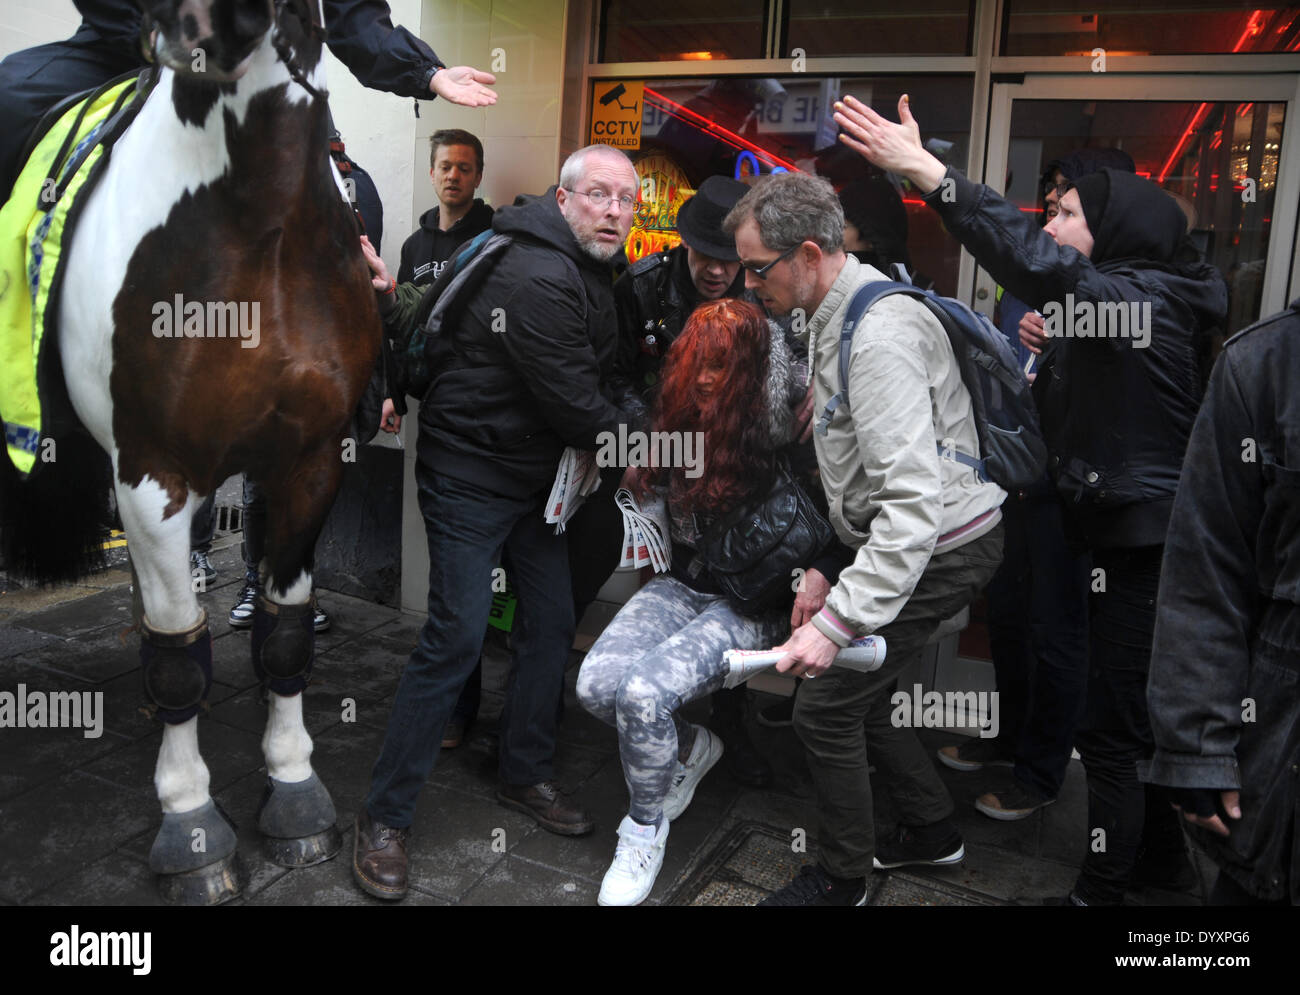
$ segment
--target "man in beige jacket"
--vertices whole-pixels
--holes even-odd
[[[900,672],[917,659],[938,623],[958,613],[984,588],[1002,558],[1001,489],[943,452],[979,453],[971,402],[946,333],[921,303],[891,296],[865,314],[852,339],[847,399],[815,441],[819,467],[835,530],[856,555],[833,579],[811,569],[796,605],[796,627],[778,669],[816,681],[800,689],[793,724],[806,749],[818,796],[821,845],[817,863],[805,867],[795,881],[763,903],[782,905],[862,905],[869,870],[911,864],[953,864],[964,858],[963,842],[950,821],[953,803],[911,727],[894,725],[891,698]],[[746,271],[746,285],[774,315],[792,315],[796,332],[808,341],[817,411],[840,389],[839,342],[843,319],[857,288],[888,277],[843,252],[843,212],[829,182],[809,174],[789,173],[762,178],[725,220]],[[882,669],[868,675],[829,666],[838,650],[855,638],[875,633],[886,638],[888,656]],[[901,825],[890,840],[875,841],[868,753],[899,812]]]

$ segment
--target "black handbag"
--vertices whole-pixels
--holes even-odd
[[[783,605],[795,590],[796,569],[808,567],[835,539],[832,527],[794,477],[786,460],[778,461],[776,479],[766,497],[706,526],[697,544],[698,555],[713,579],[739,614],[754,615]]]

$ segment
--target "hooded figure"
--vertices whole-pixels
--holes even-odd
[[[1211,337],[1227,315],[1227,287],[1217,270],[1199,259],[1184,236],[1186,220],[1176,203],[1154,184],[1122,170],[1106,168],[1074,179],[1082,222],[1068,192],[1062,195],[1061,215],[1044,229],[996,193],[949,170],[944,179],[956,197],[940,198],[938,188],[926,198],[950,230],[1003,287],[1043,314],[1047,339],[1033,389],[1049,451],[1049,472],[1063,501],[1067,531],[1092,557],[1087,698],[1074,740],[1089,776],[1089,826],[1106,828],[1106,849],[1088,852],[1067,903],[1118,905],[1137,876],[1173,885],[1190,872],[1179,822],[1163,790],[1138,781],[1137,766],[1153,747],[1146,707],[1146,683],[1164,543],[1187,444],[1203,393],[1202,365]],[[1083,221],[1093,241],[1088,256],[1077,247]]]

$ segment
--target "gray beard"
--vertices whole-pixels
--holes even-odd
[[[621,245],[615,245],[607,249],[594,237],[587,239],[577,239],[579,247],[585,254],[602,264],[610,262],[622,247]]]

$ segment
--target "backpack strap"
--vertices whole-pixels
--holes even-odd
[[[877,281],[860,287],[854,294],[843,322],[839,345],[839,363],[840,389],[827,403],[814,430],[820,435],[826,436],[835,411],[842,405],[848,406],[849,362],[854,331],[870,308],[882,298],[901,294],[919,300],[936,318],[952,341],[951,320],[928,292],[901,280]],[[936,440],[936,447],[942,458],[953,459],[974,470],[982,483],[988,481],[986,461],[942,444]],[[906,270],[896,264],[892,269],[897,276],[907,277]],[[958,355],[957,359],[960,369],[961,359]]]
[[[899,293],[924,294],[909,285],[896,281],[876,281],[860,287],[851,300],[842,325],[839,344],[839,361],[840,389],[827,403],[815,429],[817,434],[824,436],[828,433],[829,425],[834,413],[840,405],[849,403],[847,388],[852,339],[855,330],[863,317],[876,302],[884,297]]]

